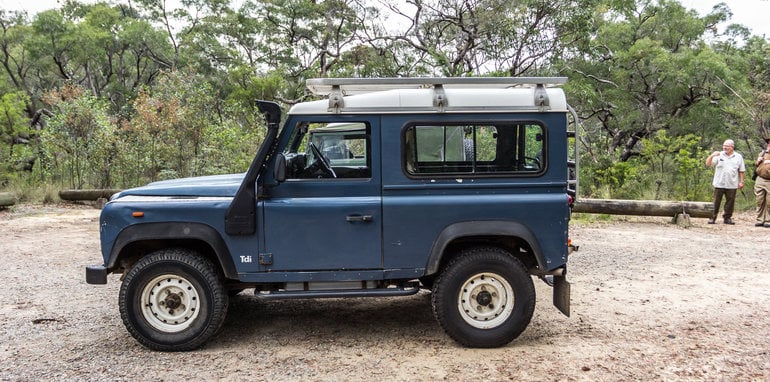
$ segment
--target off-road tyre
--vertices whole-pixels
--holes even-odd
[[[199,348],[219,330],[225,319],[229,303],[227,291],[223,283],[223,277],[216,267],[211,261],[194,251],[186,249],[166,249],[152,253],[138,261],[126,274],[119,292],[119,308],[122,320],[129,333],[141,344],[151,349],[162,351],[187,351]]]
[[[435,283],[432,294],[432,305],[435,318],[450,337],[463,346],[477,348],[492,348],[506,345],[519,336],[527,327],[532,317],[535,306],[535,291],[531,276],[527,272],[523,264],[509,253],[497,247],[479,247],[463,250],[443,269]]]

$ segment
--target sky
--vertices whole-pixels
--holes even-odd
[[[732,24],[740,24],[749,27],[754,35],[763,36],[770,38],[770,24],[767,19],[770,14],[770,0],[680,0],[680,2],[685,8],[694,9],[702,16],[710,12],[713,6],[721,2],[726,3],[733,13],[733,18],[727,23]]]
[[[770,37],[770,24],[767,20],[768,15],[770,15],[770,0],[679,0],[681,4],[687,8],[697,10],[701,16],[709,13],[713,6],[721,2],[725,2],[729,6],[733,13],[733,17],[729,23],[735,23],[742,24],[750,28],[753,34],[763,36]],[[57,0],[0,0],[0,8],[7,10],[25,10],[32,14],[45,10],[56,8],[60,6]],[[94,0],[84,0],[87,2]]]

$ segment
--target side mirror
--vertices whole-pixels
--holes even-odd
[[[274,177],[276,181],[280,182],[284,182],[286,179],[286,159],[283,153],[279,153],[276,158],[274,170]]]

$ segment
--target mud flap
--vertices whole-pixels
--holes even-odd
[[[561,312],[568,317],[570,316],[570,283],[566,280],[566,276],[554,276],[553,281],[554,281],[553,290],[553,303],[556,308]]]

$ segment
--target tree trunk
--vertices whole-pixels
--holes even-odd
[[[657,216],[667,216],[674,217],[678,214],[685,213],[693,217],[711,217],[713,209],[712,203],[704,202],[674,201],[632,200],[593,199],[577,199],[573,208],[573,212],[626,215]]]

